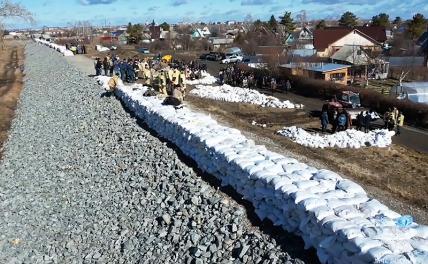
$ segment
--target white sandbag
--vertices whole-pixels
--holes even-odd
[[[386,255],[392,254],[392,252],[388,249],[384,247],[376,247],[368,250],[366,254],[367,257],[374,262],[378,262],[380,259]]]
[[[317,186],[319,183],[317,181],[309,180],[304,180],[300,181],[295,181],[294,184],[300,189],[306,189],[310,187]]]
[[[318,198],[318,196],[314,194],[303,191],[305,190],[301,190],[297,189],[299,190],[291,195],[294,200],[294,203],[297,204],[301,201],[310,198]]]
[[[273,185],[275,190],[277,190],[281,188],[283,186],[289,184],[289,185],[292,184],[292,180],[290,178],[286,177],[276,177],[272,182]]]
[[[381,204],[378,200],[374,199],[372,199],[368,201],[359,205],[360,211],[366,215],[370,217],[377,215],[380,210],[387,209],[385,205]]]
[[[397,227],[393,226],[395,227],[371,227],[363,228],[362,230],[365,235],[373,239],[377,239],[386,241],[387,240],[408,240],[415,236],[416,232],[414,228],[401,229]]]
[[[312,212],[317,220],[317,221],[321,221],[321,220],[326,218],[326,217],[334,215],[334,211],[328,207],[326,206],[320,206],[315,208],[314,209],[313,207]],[[325,200],[321,200],[319,201],[324,201],[325,203]]]
[[[428,240],[416,237],[415,237],[410,240],[410,243],[414,249],[421,251],[425,251],[428,252]]]
[[[305,170],[308,166],[306,164],[300,163],[290,163],[292,164],[288,164],[282,165],[282,166],[285,172],[289,173],[293,173],[294,171],[298,171]]]
[[[415,264],[424,264],[428,263],[428,251],[422,251],[414,250],[414,251],[403,254],[408,258],[409,258],[412,263]]]
[[[414,228],[416,232],[415,236],[418,237],[426,239],[428,239],[428,226],[424,225],[419,225],[415,227]]]
[[[410,240],[382,240],[384,243],[384,247],[388,248],[390,250],[395,254],[400,254],[405,252],[409,252],[413,250],[413,246],[411,245]]]
[[[375,262],[377,264],[412,264],[412,262],[403,255],[391,254],[389,254],[384,256]]]
[[[336,188],[344,191],[348,193],[356,194],[361,193],[365,194],[366,193],[363,188],[359,185],[349,180],[343,179],[339,181],[338,180],[336,187]]]
[[[337,174],[333,172],[328,170],[323,169],[314,174],[312,179],[317,180],[326,180],[337,181],[342,180],[342,177],[341,177]]]
[[[349,219],[358,217],[362,217],[364,215],[354,206],[348,205],[345,205],[341,206],[334,208],[334,211],[337,216],[345,219]]]
[[[325,200],[321,200],[318,198],[309,198],[301,201],[300,203],[304,208],[307,211],[312,210],[319,207],[327,205]]]
[[[345,241],[359,237],[363,237],[364,235],[359,227],[351,227],[349,228],[345,228],[341,229],[336,233],[343,239],[345,239]]]
[[[350,240],[350,242],[355,244],[358,248],[359,247],[361,252],[364,253],[368,252],[369,250],[373,248],[380,247],[383,245],[383,242],[380,240],[373,239],[364,237],[357,237],[355,238]]]

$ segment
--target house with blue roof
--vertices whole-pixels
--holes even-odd
[[[297,76],[328,81],[345,85],[348,83],[348,73],[350,65],[330,63],[322,63],[294,63],[284,64],[279,66],[282,70],[287,72],[289,74]]]

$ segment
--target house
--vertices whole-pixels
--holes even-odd
[[[388,60],[390,64],[391,67],[420,67],[425,66],[426,68],[426,60],[424,56],[405,56],[401,57],[389,57]]]
[[[300,76],[308,78],[323,80],[341,84],[346,85],[348,81],[348,70],[350,67],[349,65],[329,63],[292,63],[288,64],[284,64],[279,66],[279,68],[287,72],[288,74]]]
[[[210,36],[211,34],[210,29],[209,31],[208,27],[204,27],[203,29],[198,28],[194,30],[192,34],[192,38],[196,39],[201,38],[205,38]]]
[[[286,48],[283,46],[258,46],[257,48],[256,46],[255,54],[257,56],[277,56],[284,55],[286,52]]]
[[[388,62],[381,58],[377,58],[373,59],[367,53],[361,46],[349,45],[344,46],[329,58],[334,63],[346,64],[352,66],[350,70],[350,74],[354,80],[358,76],[371,79],[385,79],[388,77],[389,69],[389,62]]]
[[[314,30],[314,47],[317,52],[317,56],[324,57],[328,57],[332,55],[345,45],[360,46],[366,50],[377,51],[381,51],[383,43],[386,41],[386,34],[385,30],[378,30],[382,27],[358,27],[362,30],[356,28],[332,27],[330,28],[320,29]]]
[[[129,35],[126,30],[118,30],[111,32],[111,37],[113,42],[115,41],[121,45],[126,45],[128,40]]]
[[[161,33],[161,27],[159,26],[151,25],[149,28],[150,36],[152,40],[156,40],[160,39]]]
[[[230,38],[212,37],[210,37],[209,40],[208,40],[212,47],[212,50],[215,51],[221,50],[231,46],[234,42],[234,39]]]
[[[364,50],[361,46],[355,45],[345,45],[342,47],[330,57],[331,61],[335,63],[339,63],[359,66],[362,65],[369,65],[371,60],[369,56]]]
[[[289,45],[303,45],[308,44],[313,42],[313,33],[309,28],[305,27],[302,28],[302,29],[292,32],[294,33],[289,34],[285,41],[286,44]]]

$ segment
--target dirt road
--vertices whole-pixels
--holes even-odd
[[[21,91],[23,82],[23,63],[24,53],[23,51],[24,43],[19,41],[5,41],[5,45],[4,50],[1,50],[0,55],[0,151],[4,143],[7,139],[8,131],[10,127]],[[1,158],[1,151],[0,156]]]

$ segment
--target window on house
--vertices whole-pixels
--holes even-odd
[[[330,79],[333,81],[343,81],[345,78],[345,73],[333,73],[331,74],[330,75]]]

